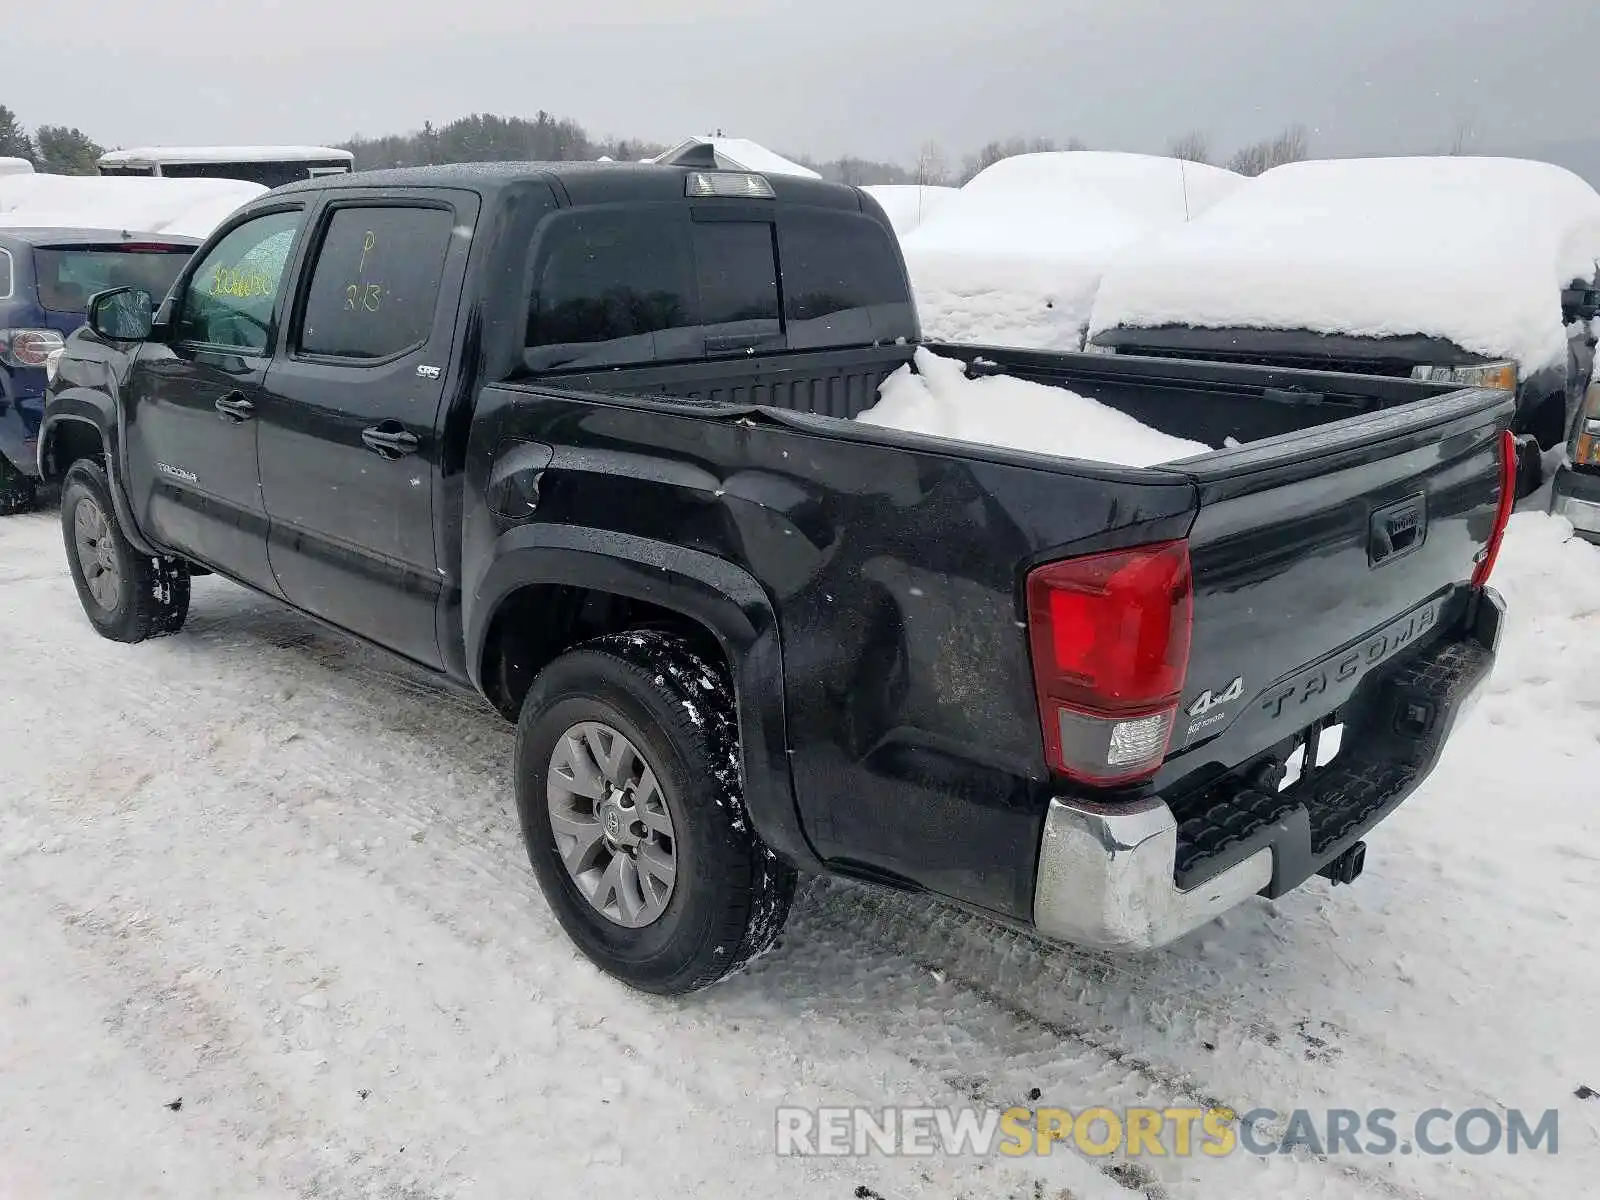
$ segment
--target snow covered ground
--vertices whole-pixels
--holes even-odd
[[[1575,1098],[1580,1084],[1600,1088],[1599,985],[1600,554],[1542,515],[1518,516],[1497,572],[1512,615],[1495,684],[1429,784],[1373,837],[1366,876],[1337,891],[1319,880],[1277,902],[1255,901],[1165,952],[1134,961],[1046,946],[935,902],[835,882],[806,884],[781,947],[724,986],[677,1003],[641,997],[602,977],[570,948],[533,884],[509,801],[510,730],[484,707],[224,582],[202,578],[183,634],[132,648],[98,640],[78,612],[52,511],[0,522],[0,1136],[0,1196],[13,1200],[251,1197],[821,1197],[1061,1199],[1580,1196],[1600,1164],[1600,1101]],[[776,1159],[772,1111],[777,1104],[947,1104],[1259,1106],[1560,1109],[1558,1156],[1093,1160],[1068,1153],[1001,1164],[967,1159]]]

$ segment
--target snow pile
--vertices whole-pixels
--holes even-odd
[[[657,163],[672,163],[678,155],[698,145],[708,143],[713,147],[718,166],[727,170],[742,170],[765,174],[790,175],[813,179],[822,178],[817,172],[785,158],[748,139],[713,136],[709,135],[689,138],[654,158],[642,161]]]
[[[964,364],[919,348],[915,353],[915,374],[908,365],[895,372],[879,388],[879,402],[856,418],[865,423],[938,437],[1127,466],[1148,466],[1209,452],[1205,444],[1167,435],[1091,398],[1064,389],[1002,376],[968,378]]]
[[[903,238],[916,229],[938,208],[960,192],[957,188],[929,185],[874,185],[861,188],[883,208],[897,235]]]
[[[34,173],[34,168],[28,160],[16,157],[0,157],[0,176],[6,176],[29,175]]]
[[[247,146],[141,147],[111,151],[102,156],[99,162],[108,166],[174,162],[219,164],[238,163],[269,163],[283,161],[318,160],[354,161],[351,152],[327,147],[252,145]]]
[[[1366,336],[1425,335],[1447,339],[1471,353],[1516,359],[1526,372],[1566,360],[1567,344],[1561,321],[1559,290],[1574,278],[1592,278],[1600,252],[1600,194],[1575,175],[1551,164],[1511,159],[1439,157],[1302,162],[1275,168],[1192,223],[1130,250],[1105,277],[1093,313],[1090,335],[1116,327],[1188,326],[1298,330]]]
[[[124,178],[80,177],[36,174],[0,178],[0,225],[89,228],[152,234],[161,233],[203,238],[234,210],[268,190],[261,185],[242,181],[215,179]]]
[[[1218,168],[1145,155],[1092,152],[1055,152],[1012,157],[984,170],[905,238],[904,248],[925,332],[937,338],[1049,349],[1080,349],[1099,281],[1113,258],[1128,246],[1200,213],[1246,182],[1241,176]]]

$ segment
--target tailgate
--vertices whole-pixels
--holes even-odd
[[[1158,785],[1177,783],[1197,771],[1231,768],[1334,714],[1371,672],[1429,644],[1462,615],[1476,559],[1492,535],[1500,492],[1500,432],[1510,424],[1515,402],[1511,392],[1470,389],[1171,465],[1189,472],[1199,491],[1199,512],[1188,539],[1195,582],[1192,645],[1184,693]]]

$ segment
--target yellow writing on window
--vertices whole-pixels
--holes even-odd
[[[269,298],[275,294],[276,278],[259,269],[244,266],[230,267],[220,265],[215,268],[210,291],[212,295],[240,299]]]

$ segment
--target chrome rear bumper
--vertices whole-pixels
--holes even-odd
[[[1047,937],[1082,946],[1129,951],[1148,950],[1167,944],[1261,891],[1272,878],[1273,852],[1265,848],[1191,890],[1179,890],[1174,881],[1178,826],[1167,804],[1155,798],[1121,805],[1053,799],[1047,813],[1035,889],[1034,924]]]
[[[1233,862],[1189,887],[1179,887],[1179,825],[1172,809],[1158,796],[1116,804],[1052,797],[1044,822],[1033,903],[1033,924],[1043,936],[1077,945],[1125,951],[1149,950],[1170,943],[1256,894],[1278,895],[1295,887],[1337,859],[1406,798],[1431,772],[1445,743],[1484,690],[1492,669],[1503,628],[1504,602],[1492,588],[1484,588],[1465,612],[1463,626],[1399,668],[1373,677],[1378,689],[1352,707],[1353,724],[1345,742],[1361,749],[1346,753],[1286,798],[1297,812],[1256,813],[1254,829],[1235,818],[1264,808],[1258,804],[1228,810]],[[1195,834],[1188,822],[1183,827],[1192,847]],[[1246,788],[1235,798],[1262,797]]]

